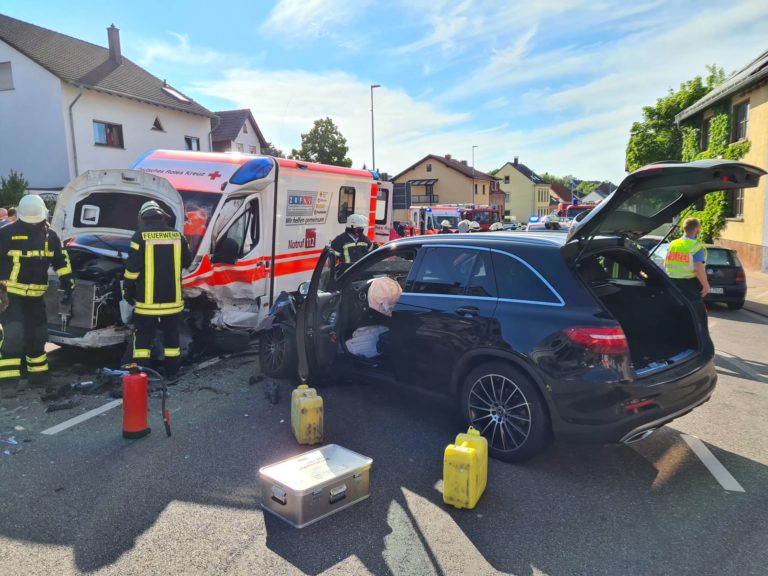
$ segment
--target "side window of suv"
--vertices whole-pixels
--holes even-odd
[[[463,248],[429,248],[420,264],[418,272],[410,287],[410,292],[446,295],[460,295],[494,296],[495,287],[488,257],[488,251]]]
[[[493,251],[492,258],[499,298],[517,301],[561,305],[562,301],[559,297],[540,275],[521,260],[510,254]]]

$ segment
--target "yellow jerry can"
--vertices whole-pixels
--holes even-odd
[[[291,428],[294,435],[299,444],[311,445],[323,442],[323,401],[314,388],[310,388],[305,383],[293,390],[291,400]]]
[[[487,482],[487,463],[488,455],[487,440],[471,427],[467,433],[457,435],[455,444],[451,444],[446,447],[444,455],[443,497],[445,503],[458,508],[474,508],[485,489]]]

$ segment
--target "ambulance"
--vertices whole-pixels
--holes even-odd
[[[121,298],[121,281],[131,235],[136,231],[139,206],[148,200],[156,200],[171,217],[171,224],[186,235],[195,259],[183,276],[182,284],[186,305],[186,326],[193,334],[209,328],[255,330],[281,291],[294,291],[301,282],[308,280],[323,247],[344,230],[349,214],[362,214],[368,222],[367,235],[374,243],[388,242],[392,219],[392,192],[390,184],[379,182],[376,172],[263,156],[154,149],[140,158],[131,169],[92,170],[76,178],[60,194],[51,224],[67,246],[77,283],[74,295],[68,302],[60,300],[54,276],[46,298],[50,339],[55,343],[87,348],[99,348],[127,341],[131,309]]]

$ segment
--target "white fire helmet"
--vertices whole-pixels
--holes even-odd
[[[347,219],[346,223],[347,227],[356,228],[367,228],[368,222],[363,215],[357,214],[351,214]]]
[[[17,208],[17,216],[21,221],[32,224],[37,224],[47,219],[48,215],[48,211],[43,200],[40,196],[34,194],[30,194],[22,197]]]

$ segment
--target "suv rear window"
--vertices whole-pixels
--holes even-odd
[[[492,258],[499,298],[517,301],[553,304],[562,304],[562,301],[545,282],[542,277],[521,260],[510,254],[493,251]]]

